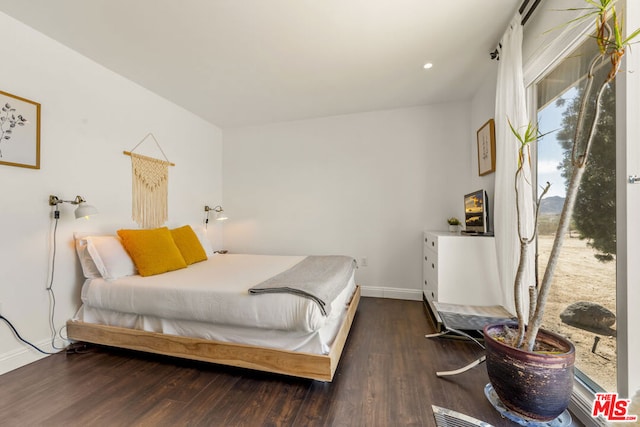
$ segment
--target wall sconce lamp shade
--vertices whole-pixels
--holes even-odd
[[[224,212],[223,208],[219,205],[211,209],[209,206],[205,206],[204,209],[206,213],[207,217],[206,218],[206,223],[208,223],[209,217],[209,212],[212,211],[214,212],[214,219],[218,221],[223,221],[228,219],[228,217]]]
[[[87,218],[90,216],[96,215],[98,213],[97,209],[93,206],[88,204],[85,202],[80,202],[74,213],[76,218],[76,219],[81,218]]]
[[[63,200],[58,197],[59,196],[51,195],[49,197],[49,206],[56,206],[56,211],[58,211],[58,205],[62,203],[68,203],[74,205],[78,205],[74,213],[76,219],[83,218],[87,218],[98,213],[98,210],[94,206],[87,204],[84,198],[78,195],[74,200]]]

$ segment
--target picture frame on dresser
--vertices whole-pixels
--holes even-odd
[[[495,172],[496,162],[495,133],[495,124],[494,119],[489,119],[477,132],[478,167],[479,176],[483,176]]]

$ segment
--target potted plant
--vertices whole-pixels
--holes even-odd
[[[460,222],[456,217],[451,217],[447,219],[447,222],[449,226],[449,231],[452,232],[458,232],[460,228],[461,223]]]
[[[539,198],[532,200],[535,220],[534,230],[526,236],[521,227],[521,206],[518,197],[518,182],[522,182],[523,166],[530,161],[530,144],[541,137],[537,128],[530,124],[523,130],[510,128],[520,144],[518,152],[518,165],[515,176],[516,206],[518,222],[518,236],[520,244],[520,260],[514,281],[514,289],[517,324],[487,325],[484,329],[487,357],[487,369],[491,384],[502,403],[510,410],[522,416],[539,421],[550,421],[559,416],[568,406],[572,392],[575,351],[571,342],[555,334],[541,329],[545,307],[565,236],[568,231],[577,195],[594,138],[597,132],[603,92],[616,76],[627,47],[640,31],[636,30],[626,40],[622,36],[620,22],[614,7],[615,0],[584,0],[591,6],[582,18],[595,17],[596,29],[594,39],[598,46],[598,53],[590,63],[572,142],[571,174],[566,191],[566,196],[547,265],[541,281],[536,273],[534,284],[523,283],[526,260],[537,235],[537,218],[541,200],[550,187],[548,182]],[[602,83],[594,83],[594,71],[597,66],[609,61],[609,71]],[[523,294],[526,290],[529,296],[529,314],[526,320],[523,307]]]

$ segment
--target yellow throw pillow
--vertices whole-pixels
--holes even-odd
[[[207,256],[197,236],[191,226],[187,225],[170,230],[174,241],[188,266],[189,265],[206,260],[207,260]]]
[[[186,263],[174,241],[170,232],[166,226],[161,228],[140,230],[128,230],[122,229],[117,231],[123,245],[131,257],[138,271],[141,276],[150,276],[187,267]]]

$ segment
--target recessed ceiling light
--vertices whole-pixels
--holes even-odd
[[[429,62],[427,63],[425,63],[423,67],[425,69],[431,69],[433,66],[433,64]]]

